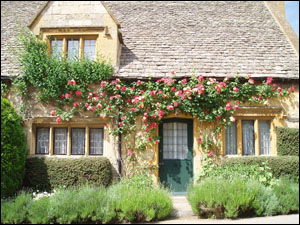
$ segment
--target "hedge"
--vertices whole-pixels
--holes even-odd
[[[225,165],[241,164],[250,165],[256,164],[257,165],[262,165],[262,162],[264,162],[268,161],[268,164],[271,168],[272,174],[273,172],[274,177],[278,178],[281,176],[285,176],[289,178],[294,181],[299,182],[299,156],[261,156],[259,157],[247,157],[229,158],[225,158],[222,160],[222,164]]]
[[[35,157],[27,159],[26,166],[26,172],[24,182],[24,186],[39,190],[46,190],[48,191],[52,189],[60,186],[64,186],[69,187],[82,185],[87,184],[99,186],[107,186],[111,183],[112,179],[112,173],[111,164],[108,159],[103,157],[68,159],[56,158],[39,158]]]
[[[20,116],[18,116],[15,110],[11,105],[9,101],[1,97],[1,197],[6,197],[14,194],[18,189],[22,187],[25,170],[26,155],[28,151],[26,145],[26,141],[24,132],[22,128],[22,122]]]
[[[295,128],[288,128],[278,127],[276,128],[277,138],[277,147],[278,155],[281,156],[290,155],[294,155],[299,156],[299,129]]]

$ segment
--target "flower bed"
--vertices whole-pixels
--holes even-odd
[[[153,184],[150,178],[134,177],[131,179],[124,179],[118,184],[113,185],[107,189],[99,187],[94,187],[86,186],[67,189],[61,189],[51,193],[33,193],[21,192],[15,199],[5,200],[1,200],[1,223],[5,224],[16,223],[26,223],[28,222],[36,224],[40,223],[42,224],[55,223],[63,224],[74,223],[109,223],[132,222],[142,222],[159,220],[169,215],[172,210],[172,202],[167,191],[160,187]]]

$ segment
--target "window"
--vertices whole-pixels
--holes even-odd
[[[36,153],[39,154],[49,154],[49,128],[37,128],[36,133],[37,137],[36,146]]]
[[[68,39],[67,42],[67,58],[71,60],[74,60],[79,58],[79,40]]]
[[[270,138],[270,121],[266,120],[262,120],[260,121],[259,122],[259,134],[260,150],[260,154],[266,155],[270,155],[271,152],[270,151],[271,147],[269,146],[271,145]]]
[[[54,131],[54,154],[59,155],[63,155],[67,154],[67,128],[55,128]]]
[[[85,35],[81,36],[78,35],[74,36],[52,36],[50,42],[51,56],[59,56],[57,57],[63,56],[63,57],[68,59],[69,60],[74,60],[79,59],[83,57],[87,59],[94,60],[96,57],[96,45],[97,35]]]
[[[236,155],[237,153],[237,139],[236,134],[237,136],[236,129],[236,124],[235,122],[231,124],[231,126],[226,128],[226,141],[225,139],[226,145],[226,155]]]
[[[243,121],[242,122],[242,135],[243,151],[243,155],[255,155],[254,134],[254,121],[248,120],[250,121],[247,120]]]
[[[224,130],[224,140],[225,142],[223,146],[223,152],[227,155],[243,155],[247,156],[262,155],[271,155],[271,120],[267,120],[261,119],[257,120],[246,120],[238,119]]]
[[[85,128],[72,128],[71,133],[72,131],[72,138],[71,143],[72,141],[72,151],[71,151],[73,155],[83,155],[85,150]]]
[[[103,153],[103,129],[91,128],[89,133],[90,135],[90,139],[89,137],[90,143],[89,145],[90,149],[90,154],[93,155],[102,155]]]
[[[85,127],[76,127],[73,126],[69,127],[37,127],[36,130],[35,154],[61,155],[103,155],[104,135],[104,129],[98,127],[92,128],[84,126]]]
[[[96,40],[84,40],[84,58],[88,58],[89,59],[94,60],[96,55]]]
[[[63,40],[58,40],[54,39],[56,40],[51,40],[51,54],[52,56],[61,57],[63,52]]]

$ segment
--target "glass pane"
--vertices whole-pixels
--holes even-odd
[[[51,56],[60,57],[62,57],[63,47],[63,41],[61,40],[51,40]]]
[[[72,145],[71,150],[72,154],[84,154],[85,150],[85,128],[72,128],[71,132],[72,136]]]
[[[54,154],[66,154],[67,152],[67,128],[55,128],[54,131]]]
[[[67,40],[67,55],[68,59],[75,60],[73,59],[78,59],[79,55],[79,40]]]
[[[187,159],[188,155],[188,151],[187,134],[188,132],[186,123],[181,123],[176,122],[172,123],[164,123],[163,126],[163,158],[166,159]]]
[[[226,136],[226,141],[225,139],[226,147],[226,154],[229,155],[236,155],[237,153],[237,145],[236,128],[236,123],[234,122],[228,127],[227,127],[225,132]]]
[[[260,121],[259,122],[259,130],[260,148],[260,154],[270,155],[270,148],[271,150],[270,143],[270,121],[266,120],[262,120]]]
[[[36,153],[39,154],[48,154],[49,152],[49,128],[37,128],[36,130],[37,134],[36,139],[37,137],[36,146]]]
[[[96,45],[96,40],[84,40],[84,57],[89,59],[91,60],[95,59]]]
[[[90,134],[90,154],[93,155],[102,155],[103,153],[103,129],[93,128],[91,128],[90,131],[89,136]]]
[[[242,121],[242,133],[243,151],[243,155],[253,155],[255,154],[254,135],[254,121],[250,120],[252,121]]]

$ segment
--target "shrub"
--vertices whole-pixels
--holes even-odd
[[[299,156],[299,129],[297,128],[288,128],[278,127],[276,128],[277,138],[277,147],[278,155],[281,156],[289,155],[290,156]]]
[[[169,215],[172,211],[172,200],[170,199],[168,191],[160,187],[153,184],[150,177],[143,178],[140,176],[136,176],[128,180],[125,178],[118,184],[109,188],[108,192],[108,196],[112,197],[112,202],[114,206],[117,213],[117,217],[119,221],[137,222],[158,220],[164,218]]]
[[[208,173],[206,177],[217,177],[228,180],[234,180],[238,178],[242,180],[247,181],[251,179],[256,180],[267,186],[275,183],[275,180],[271,171],[271,169],[267,164],[266,162],[262,162],[262,166],[254,165],[246,165],[240,164],[226,165],[218,166],[216,165],[213,170]]]
[[[286,179],[280,179],[280,180],[277,185],[273,186],[273,190],[277,197],[279,201],[278,213],[283,214],[295,213],[299,213],[299,184],[293,183]]]
[[[15,110],[11,105],[9,101],[1,97],[1,198],[12,195],[22,186],[25,170],[25,165],[27,150],[26,146],[26,142],[24,132],[22,128],[21,119],[17,114]]]
[[[261,156],[259,157],[246,157],[230,158],[226,158],[222,160],[222,165],[226,165],[231,166],[235,164],[248,165],[258,165],[262,166],[264,162],[268,162],[268,165],[271,169],[271,171],[274,177],[277,178],[284,176],[290,179],[291,180],[299,183],[299,156],[279,156],[281,157],[275,156]]]
[[[188,200],[192,207],[193,212],[197,215],[202,217],[229,218],[234,218],[246,216],[272,215],[278,205],[276,198],[272,192],[259,182],[252,180],[245,182],[244,180],[240,179],[229,180],[217,178],[206,178],[197,185],[195,186],[191,186],[188,190]],[[268,202],[263,200],[268,199]]]
[[[107,186],[111,183],[112,177],[112,173],[110,161],[106,158],[102,157],[89,158],[65,159],[61,159],[38,158],[34,157],[27,160],[26,165],[26,173],[24,183],[25,186],[40,190],[46,190],[48,191],[56,187],[63,186],[69,187],[73,186],[77,186],[87,184],[99,186],[100,185]]]
[[[110,186],[107,190],[103,187],[92,187],[87,185],[78,187],[66,188],[62,188],[50,195],[46,194],[42,197],[32,199],[31,194],[23,193],[14,200],[1,201],[1,223],[19,223],[48,224],[57,223],[61,224],[80,223],[119,223],[125,221],[137,221],[142,222],[155,220],[163,218],[169,215],[172,210],[172,202],[167,191],[151,183],[148,178],[140,178],[133,177],[132,180],[124,179],[121,183]]]
[[[1,224],[15,224],[24,222],[26,219],[26,209],[28,204],[32,199],[31,194],[30,194],[23,191],[14,199],[2,200],[1,203]]]

